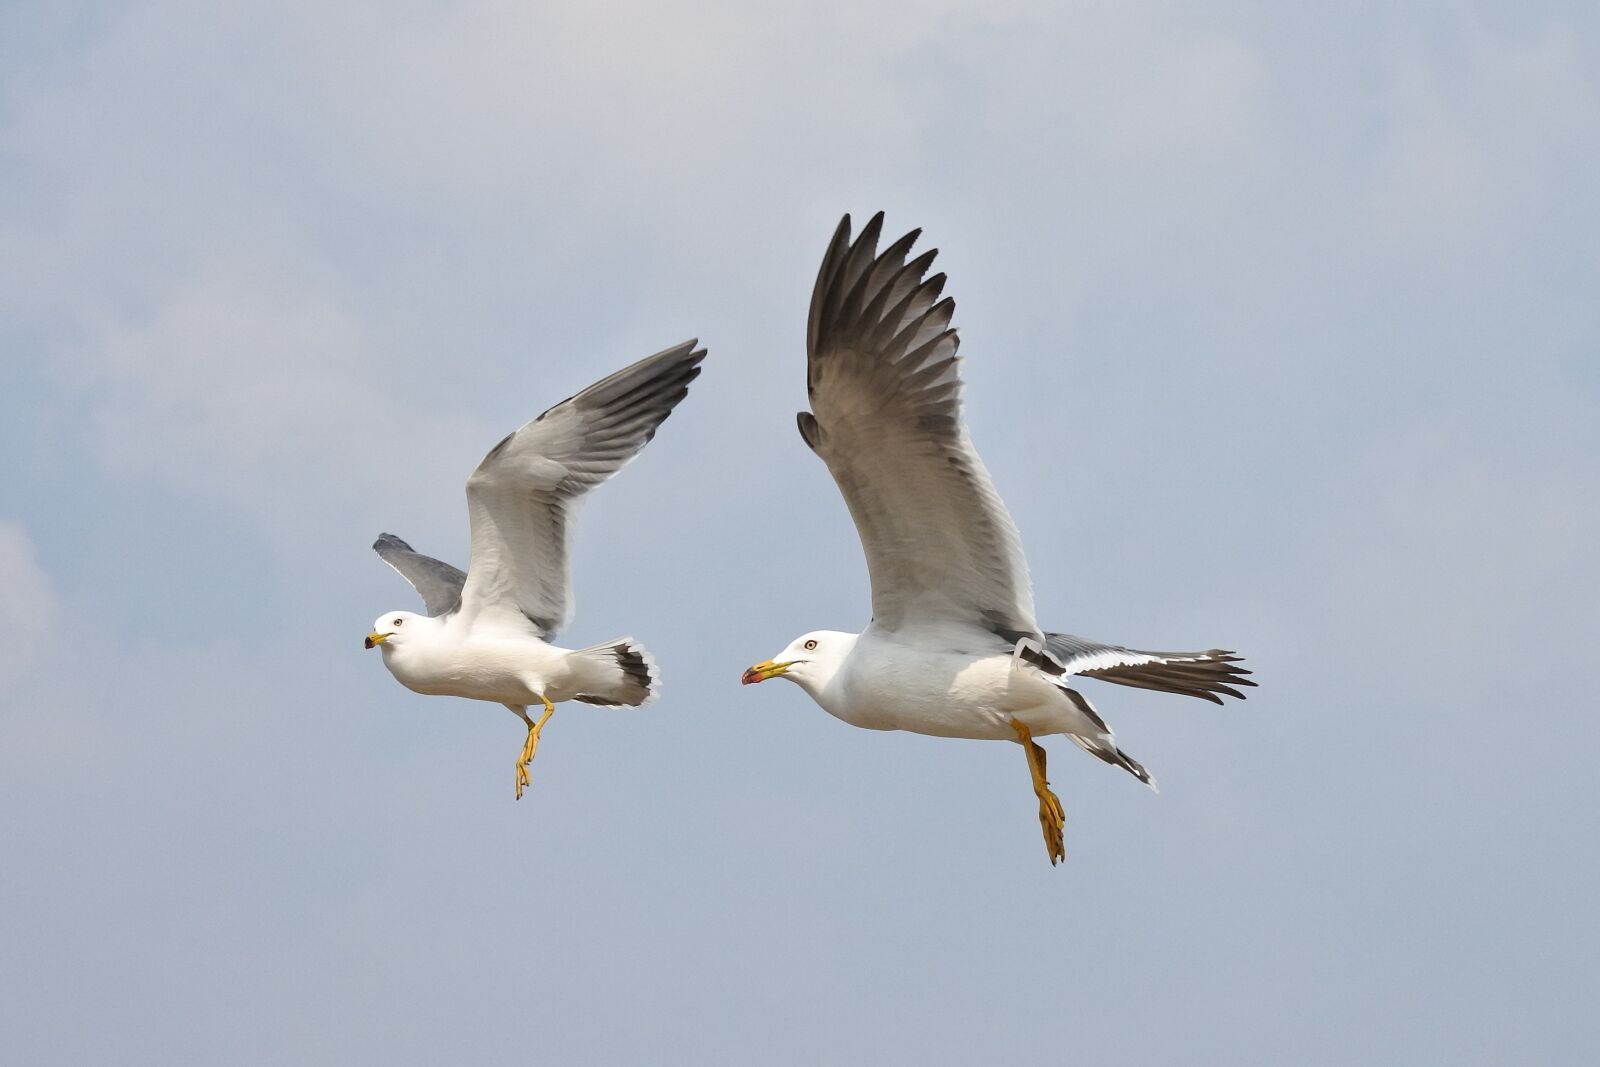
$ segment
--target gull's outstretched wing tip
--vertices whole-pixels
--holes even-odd
[[[651,441],[660,425],[688,394],[690,384],[700,375],[707,350],[692,338],[649,355],[603,378],[542,413],[496,445],[468,479],[467,496],[473,534],[471,580],[462,594],[469,611],[514,609],[550,635],[564,626],[572,612],[569,570],[569,519],[578,499],[620,470]]]
[[[877,250],[885,216],[879,210],[852,240],[846,215],[826,251],[813,288],[807,332],[807,382],[811,411],[796,419],[803,439],[826,462],[849,506],[863,542],[873,586],[874,623],[890,629],[934,620],[982,623],[985,613],[996,612],[1014,629],[1034,631],[1032,599],[1019,536],[962,424],[957,334],[951,326],[956,301],[943,295],[945,274],[928,275],[938,249],[910,255],[922,231],[912,230]]]
[[[389,548],[396,548],[410,552],[411,546],[399,537],[387,532],[381,532],[371,546],[374,551],[381,552]]]
[[[429,616],[440,616],[453,610],[459,605],[467,574],[452,565],[417,552],[405,540],[386,532],[379,535],[372,547],[382,560],[403,577],[423,599],[426,612]]]

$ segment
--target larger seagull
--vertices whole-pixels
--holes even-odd
[[[620,370],[541,414],[499,442],[471,474],[466,485],[472,552],[467,572],[414,551],[406,542],[386,532],[372,547],[422,595],[427,615],[395,610],[377,618],[364,646],[382,648],[384,664],[403,685],[420,694],[456,696],[502,703],[527,725],[526,738],[516,764],[516,797],[522,797],[541,732],[558,702],[572,700],[603,706],[640,706],[657,696],[658,668],[649,653],[629,636],[572,651],[549,643],[573,613],[569,568],[569,523],[582,496],[633,459],[685,395],[706,353],[693,339]],[[527,713],[534,704],[544,709],[536,722]]]
[[[936,250],[908,258],[920,231],[914,230],[877,253],[883,217],[880,211],[852,243],[849,215],[842,220],[825,255],[812,295],[807,332],[809,411],[797,415],[801,437],[825,462],[845,498],[865,550],[872,588],[872,618],[865,632],[814,631],[797,638],[778,655],[743,672],[746,685],[780,676],[796,683],[830,714],[857,727],[1020,743],[1026,755],[1050,862],[1064,859],[1063,810],[1047,779],[1045,753],[1034,737],[1062,733],[1089,754],[1128,771],[1154,789],[1150,773],[1118,747],[1111,729],[1071,681],[1079,676],[1222,702],[1218,693],[1243,698],[1236,686],[1254,686],[1231,651],[1148,652],[1042,630],[1035,618],[1031,587],[1018,532],[962,424],[957,330],[950,328],[955,302],[942,294],[945,275],[926,276]]]

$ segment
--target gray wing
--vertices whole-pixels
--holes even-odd
[[[1219,693],[1242,699],[1246,696],[1234,686],[1255,687],[1257,683],[1245,677],[1251,671],[1235,665],[1243,661],[1231,651],[1216,649],[1199,652],[1152,652],[1099,643],[1067,634],[1050,633],[1045,635],[1047,651],[1064,666],[1066,674],[1083,675],[1122,685],[1202,698],[1221,704]]]
[[[940,297],[946,276],[924,277],[937,252],[931,250],[907,261],[919,231],[913,231],[877,253],[883,215],[877,214],[852,244],[849,215],[841,221],[824,259],[814,288],[808,324],[808,389],[812,410],[797,416],[803,439],[826,463],[846,501],[863,544],[871,579],[874,626],[891,630],[953,622],[982,626],[1011,638],[1038,633],[1021,539],[962,423],[957,332],[950,328],[954,300]]]
[[[422,598],[428,616],[439,616],[455,610],[459,605],[466,574],[452,565],[414,551],[409,544],[392,534],[382,533],[372,546],[379,556],[411,584]]]
[[[692,340],[633,363],[543,413],[495,445],[466,482],[472,541],[471,558],[461,599],[462,611],[472,617],[494,617],[523,629],[530,623],[545,638],[566,625],[572,611],[569,571],[569,520],[581,496],[616,472],[639,452],[686,393],[706,353]]]

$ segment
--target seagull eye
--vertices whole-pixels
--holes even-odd
[[[399,618],[393,619],[393,624],[396,628],[403,626],[403,619]]]
[[[808,651],[816,650],[818,643],[816,639],[810,639],[804,643],[803,648]]]

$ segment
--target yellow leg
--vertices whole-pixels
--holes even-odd
[[[554,712],[554,706],[547,698],[540,696],[545,710],[537,722],[530,720],[525,711],[520,710],[516,712],[528,725],[527,737],[516,766],[516,798],[520,800],[524,789],[530,782],[528,767],[535,755],[542,728]]]
[[[1039,819],[1052,866],[1064,860],[1064,812],[1058,797],[1050,790],[1046,775],[1046,753],[1032,738],[1030,730],[1023,723],[1013,720],[1011,725],[1023,746],[1027,758],[1035,792],[1039,800]]]

